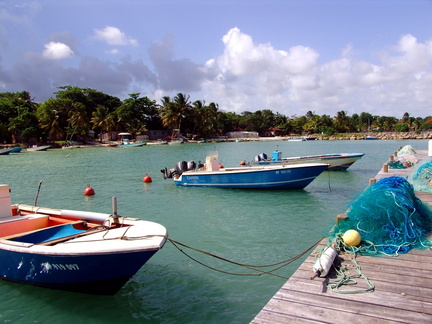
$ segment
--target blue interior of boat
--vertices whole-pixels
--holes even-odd
[[[45,242],[60,238],[85,232],[85,230],[81,230],[74,228],[72,224],[64,224],[64,225],[48,228],[32,233],[25,235],[12,239],[13,241],[36,244]]]

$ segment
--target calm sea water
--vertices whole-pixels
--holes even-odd
[[[368,184],[368,180],[376,174],[384,162],[401,146],[410,145],[419,150],[427,149],[428,140],[409,140],[405,141],[345,141],[259,142],[188,144],[172,146],[147,146],[139,148],[85,148],[70,150],[50,150],[46,152],[28,152],[0,157],[0,183],[9,184],[12,190],[12,203],[34,204],[39,181],[44,180],[38,198],[38,206],[111,213],[111,197],[117,196],[119,214],[158,222],[167,227],[171,238],[193,247],[238,262],[256,265],[275,263],[298,255],[327,233],[334,224],[336,215],[346,211],[348,205]],[[4,282],[0,282],[0,323],[156,323],[249,323],[287,280],[272,275],[252,276],[228,274],[210,269],[189,258],[168,242],[126,285],[119,293],[113,296],[96,296],[52,290]],[[346,172],[325,172],[303,190],[287,190],[269,191],[204,188],[177,188],[171,180],[164,180],[159,170],[165,167],[171,168],[180,160],[205,160],[206,155],[217,149],[221,163],[225,166],[237,166],[241,160],[249,161],[257,154],[264,152],[270,155],[277,147],[286,157],[324,153],[363,152],[367,154]],[[198,253],[182,249],[201,262],[217,269],[236,274],[250,274],[255,272]],[[280,276],[289,277],[301,264],[305,257],[275,272]],[[88,183],[96,191],[95,197],[87,197],[82,194]],[[153,183],[142,183],[147,172],[153,178]]]

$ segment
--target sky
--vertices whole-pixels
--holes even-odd
[[[160,103],[163,96],[173,97],[179,93],[189,95],[192,102],[199,100],[217,103],[221,111],[240,113],[268,109],[287,116],[302,116],[311,111],[316,114],[334,116],[341,110],[350,115],[366,112],[376,115],[400,118],[407,112],[412,117],[432,116],[432,0],[161,0],[0,0],[0,92],[28,91],[36,103],[54,97],[58,87],[69,85],[95,89],[123,100],[133,93],[138,93]]]

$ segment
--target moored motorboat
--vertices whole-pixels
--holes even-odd
[[[217,155],[207,156],[206,164],[195,169],[196,163],[192,161],[188,162],[182,161],[178,163],[173,169],[166,169],[161,170],[165,179],[172,178],[177,186],[206,187],[257,189],[303,189],[324,171],[328,168],[328,164],[318,163],[283,165],[257,166],[225,168],[220,167]]]
[[[128,139],[123,139],[122,143],[118,146],[121,147],[141,147],[147,144],[147,142],[132,142]]]
[[[282,152],[278,151],[274,151],[272,154],[272,158],[268,159],[266,154],[264,153],[256,156],[250,164],[253,165],[277,165],[286,164],[311,163],[324,163],[329,165],[328,170],[346,170],[359,159],[364,156],[364,153],[335,153],[316,155],[294,157],[290,157],[282,158]]]
[[[26,151],[30,152],[43,151],[49,150],[48,149],[52,146],[48,145],[42,146],[33,145],[33,146],[27,148]]]
[[[291,138],[286,141],[292,141],[296,142],[301,141],[306,141],[306,139],[304,138]]]
[[[168,144],[171,145],[183,144],[184,142],[184,140],[182,139],[170,139],[172,140],[168,141]]]
[[[159,140],[158,141],[148,142],[147,145],[167,145],[168,143],[167,141]]]
[[[43,287],[95,294],[114,294],[158,251],[163,247],[167,239],[167,229],[159,224],[135,218],[122,217],[117,214],[115,201],[113,197],[113,214],[107,214],[83,211],[53,209],[19,204],[11,205],[9,185],[0,185],[0,279],[20,283]]]

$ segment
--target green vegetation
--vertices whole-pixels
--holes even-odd
[[[432,118],[411,117],[406,112],[400,120],[394,117],[372,115],[365,112],[348,116],[346,111],[340,111],[334,116],[324,115],[320,116],[309,110],[304,116],[287,116],[265,109],[254,112],[245,111],[240,114],[220,111],[217,103],[212,102],[207,104],[202,100],[191,101],[189,95],[180,93],[173,97],[163,97],[160,104],[147,97],[140,97],[139,93],[130,94],[128,99],[122,100],[93,89],[70,86],[63,86],[55,93],[55,97],[40,103],[33,102],[29,93],[25,91],[13,93],[8,92],[0,93],[0,142],[5,143],[23,143],[59,141],[85,140],[89,131],[93,130],[98,135],[112,131],[126,131],[138,136],[149,130],[175,130],[189,137],[208,138],[223,135],[231,131],[257,131],[261,136],[286,135],[303,135],[321,134],[325,136],[348,133],[377,132],[400,132],[432,130]]]

